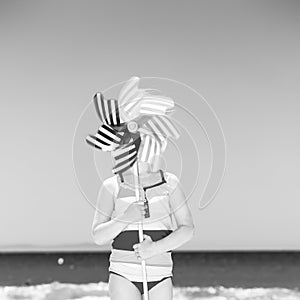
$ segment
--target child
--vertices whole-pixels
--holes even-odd
[[[146,259],[147,282],[150,300],[167,300],[172,299],[173,294],[172,275],[173,266],[172,255],[172,250],[182,245],[192,238],[194,231],[192,216],[183,192],[175,175],[161,170],[155,170],[150,163],[143,162],[138,159],[134,164],[138,164],[140,183],[148,200],[149,205],[150,217],[145,219],[145,210],[143,201],[136,201],[134,186],[134,169],[135,165],[123,173],[123,182],[118,174],[105,180],[102,185],[97,200],[97,206],[92,227],[92,233],[95,243],[99,245],[109,244],[113,239],[109,263],[109,294],[112,300],[140,300],[143,296],[143,282],[141,260]],[[143,224],[144,240],[139,244],[138,224],[141,220]]]

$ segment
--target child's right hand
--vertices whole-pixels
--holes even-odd
[[[124,213],[124,218],[125,216],[126,221],[131,222],[129,223],[140,221],[144,218],[145,214],[145,209],[144,202],[142,201],[135,201],[128,206]]]

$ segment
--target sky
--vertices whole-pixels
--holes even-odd
[[[200,119],[212,116],[205,109],[204,97],[220,120],[226,141],[226,170],[222,185],[212,202],[203,210],[198,209],[198,196],[195,192],[189,202],[196,229],[195,237],[177,250],[300,250],[300,241],[298,237],[300,225],[299,210],[300,140],[299,97],[300,41],[299,37],[300,1],[176,1],[2,1],[0,3],[0,66],[0,128],[1,136],[0,177],[0,251],[93,250],[106,251],[110,247],[95,245],[90,234],[94,211],[95,194],[101,182],[86,163],[92,152],[86,145],[76,148],[79,179],[88,190],[88,202],[80,188],[74,170],[73,147],[85,133],[92,133],[98,123],[91,105],[93,95],[128,80],[131,76],[165,78],[157,81],[145,80],[144,84],[160,85],[164,92],[173,94],[180,104],[188,108]],[[104,176],[110,176],[108,161],[100,154],[97,163]],[[208,165],[207,150],[203,147],[201,168],[203,184]],[[181,160],[186,167],[194,161],[186,152]],[[197,128],[186,124],[187,129],[197,141]],[[184,83],[201,94],[202,98],[183,88]],[[176,173],[176,165],[169,160],[169,167]],[[193,175],[183,175],[187,183]],[[216,144],[223,147],[219,134]],[[182,96],[185,92],[193,94],[190,98]],[[182,84],[173,84],[170,79]]]

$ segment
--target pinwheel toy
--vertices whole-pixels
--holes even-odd
[[[139,178],[138,165],[138,161],[153,163],[155,165],[160,154],[165,150],[168,138],[172,138],[177,139],[180,135],[168,116],[173,111],[174,105],[173,100],[169,97],[157,94],[155,89],[144,89],[138,88],[140,77],[131,77],[124,85],[119,92],[118,99],[105,99],[102,93],[96,93],[94,97],[94,104],[96,111],[101,123],[96,134],[86,136],[86,143],[101,150],[111,152],[114,165],[112,171],[120,177],[122,183],[124,180],[123,173],[133,166],[135,181],[135,191],[136,199],[144,202],[146,210],[145,217],[149,217],[151,212],[149,210],[148,200],[142,196],[142,191]],[[146,267],[145,260],[142,260],[144,298],[148,300],[148,293]],[[139,241],[143,242],[143,229],[142,222],[139,222]]]

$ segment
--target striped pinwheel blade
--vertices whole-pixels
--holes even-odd
[[[134,139],[126,145],[120,148],[119,148],[112,152],[112,156],[115,160],[115,164],[113,169],[113,173],[118,174],[118,173],[122,173],[129,169],[135,162],[136,161],[139,148],[141,142],[141,138],[139,137],[135,139]]]
[[[138,86],[140,79],[139,77],[133,76],[126,82],[120,91],[118,96],[118,100],[120,104],[120,111],[121,119],[126,122],[127,122],[135,118],[140,114],[134,110],[135,114],[133,114],[133,109],[139,104],[139,100],[141,99],[144,94],[146,90],[138,88]]]
[[[138,98],[139,91],[138,86],[140,79],[139,77],[133,76],[127,81],[121,89],[118,96],[118,101],[119,99],[120,103],[122,106],[127,103],[132,101],[134,99]]]
[[[145,162],[152,163],[155,158],[156,157],[160,155],[162,151],[162,146],[161,141],[150,135],[142,135],[142,142],[139,149],[139,153],[138,156],[140,161]]]
[[[113,126],[120,126],[120,118],[118,102],[116,99],[104,99],[104,97],[102,93],[96,93],[94,97],[94,103],[96,110],[98,116],[102,122],[102,123]]]
[[[129,79],[124,85],[120,91],[118,98],[120,105],[120,109],[121,119],[128,122],[142,115],[164,115],[168,113],[174,106],[174,101],[169,97],[157,94],[153,94],[153,92],[158,90],[152,89],[143,89],[138,87],[140,78],[135,76]]]
[[[142,98],[140,110],[141,114],[154,115],[165,115],[174,107],[174,103],[172,99],[170,97],[159,95],[149,95]]]
[[[164,116],[154,116],[148,120],[140,131],[145,133],[148,132],[148,133],[153,135],[159,140],[162,142],[167,138],[171,138],[178,139],[179,137],[179,133],[175,126],[168,117]]]
[[[101,126],[100,126],[97,133],[94,135],[90,135],[86,137],[86,142],[91,145],[95,147],[104,151],[111,151],[115,149],[120,145],[124,132],[119,132],[110,126],[105,124]]]
[[[159,95],[147,95],[142,97],[142,99],[140,99],[134,102],[130,102],[125,105],[121,108],[127,115],[132,117],[133,118],[137,116],[144,115],[152,116],[153,115],[165,115],[170,112],[173,107],[174,107],[174,103],[172,99],[168,97]]]

